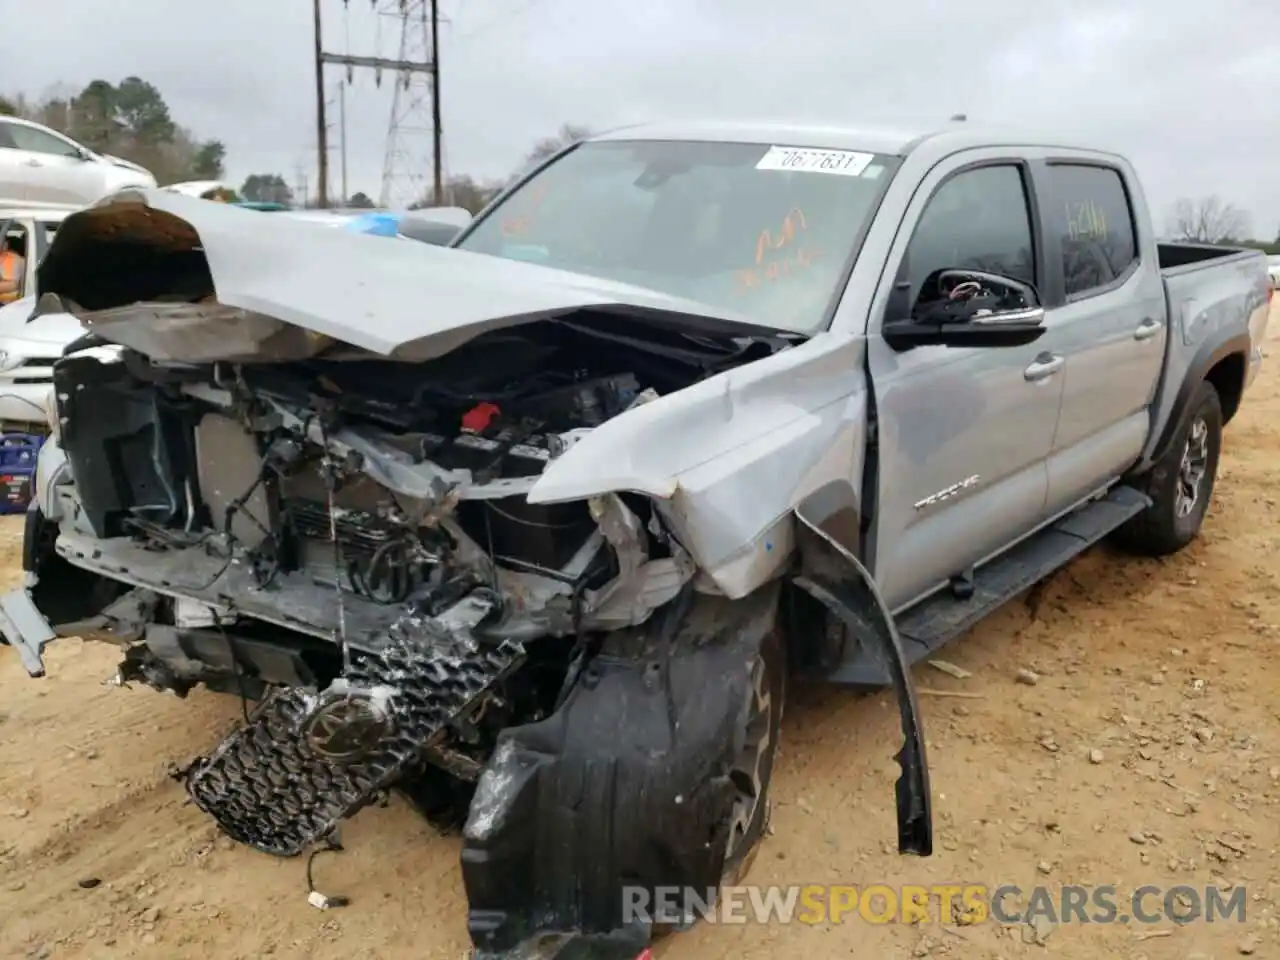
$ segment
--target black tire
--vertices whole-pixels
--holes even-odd
[[[1120,528],[1115,535],[1116,544],[1132,553],[1152,557],[1165,556],[1181,550],[1197,537],[1211,501],[1222,444],[1223,416],[1219,396],[1213,385],[1206,381],[1200,384],[1191,401],[1191,414],[1163,458],[1155,464],[1145,478],[1144,489],[1153,501],[1152,505]],[[1196,467],[1198,462],[1199,482],[1190,482],[1196,471],[1188,472],[1189,467]]]
[[[764,639],[753,667],[749,702],[744,704],[744,719],[735,736],[735,751],[739,759],[729,775],[741,793],[754,780],[758,785],[758,794],[748,822],[739,828],[730,823],[729,845],[723,872],[723,882],[730,885],[738,884],[749,869],[768,826],[770,811],[770,787],[778,749],[786,696],[788,668],[785,639],[781,627],[775,627]],[[750,759],[759,741],[759,732],[764,732],[768,739],[756,755],[759,759],[755,777],[747,776]],[[759,690],[769,695],[767,718],[759,719],[757,677]]]

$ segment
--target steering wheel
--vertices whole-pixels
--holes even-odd
[[[945,299],[953,301],[971,299],[975,297],[995,295],[995,291],[991,290],[981,282],[980,276],[966,271],[951,270],[940,273],[938,277],[938,289]]]

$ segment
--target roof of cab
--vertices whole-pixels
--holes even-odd
[[[596,141],[655,140],[680,140],[774,144],[838,150],[853,150],[889,155],[904,156],[926,143],[943,153],[990,146],[1037,146],[1112,152],[1060,132],[1051,133],[985,125],[964,121],[896,128],[853,125],[802,125],[759,122],[695,122],[685,121],[635,125],[611,130],[589,138]]]

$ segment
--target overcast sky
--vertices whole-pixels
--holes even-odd
[[[976,120],[1080,129],[1129,154],[1139,166],[1161,228],[1174,199],[1215,193],[1250,211],[1255,235],[1273,237],[1280,228],[1280,41],[1275,0],[902,0],[869,4],[833,0],[444,0],[441,57],[447,171],[489,176],[509,174],[533,141],[567,122],[602,127],[668,117],[793,119],[858,123],[862,118],[940,121],[959,111]],[[58,84],[77,89],[91,79],[138,75],[158,85],[178,122],[229,147],[229,178],[238,184],[249,173],[279,172],[292,184],[301,170],[316,185],[312,4],[306,0],[224,0],[216,6],[156,0],[109,4],[94,0],[0,0],[0,91],[41,95]],[[347,95],[349,189],[378,195],[391,101],[389,77],[376,89],[372,72],[359,71]],[[325,0],[325,48],[337,52],[395,55],[399,23],[374,14],[370,1]],[[408,138],[428,172],[431,145],[425,132]],[[333,66],[327,70],[332,94],[345,72]],[[332,165],[335,194],[340,167],[336,145]]]

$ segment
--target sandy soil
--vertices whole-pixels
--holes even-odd
[[[1244,885],[1248,892],[1246,922],[1138,925],[1063,924],[1041,928],[1038,944],[1022,929],[996,925],[870,925],[854,918],[838,925],[703,926],[659,945],[662,960],[835,956],[1006,958],[1046,955],[1093,960],[1209,960],[1246,954],[1279,958],[1280,732],[1280,510],[1273,485],[1280,460],[1280,375],[1273,360],[1228,433],[1216,499],[1200,541],[1167,561],[1134,561],[1098,548],[1049,581],[1036,604],[1015,602],[945,654],[972,675],[960,680],[926,665],[919,670],[933,778],[938,850],[930,860],[899,858],[893,851],[894,711],[884,697],[859,698],[830,688],[798,691],[790,704],[775,791],[773,828],[747,880],[752,883],[1115,885],[1123,892],[1144,885]],[[239,716],[231,699],[196,693],[188,698],[104,686],[117,660],[113,650],[66,640],[50,649],[48,679],[28,680],[12,651],[0,648],[0,957],[460,958],[468,951],[455,839],[438,837],[399,802],[360,814],[342,832],[346,851],[316,859],[317,885],[353,898],[345,909],[322,913],[307,905],[303,861],[278,861],[223,841],[166,774],[166,765],[207,750]],[[11,520],[0,526],[0,570],[16,581],[20,525]]]

